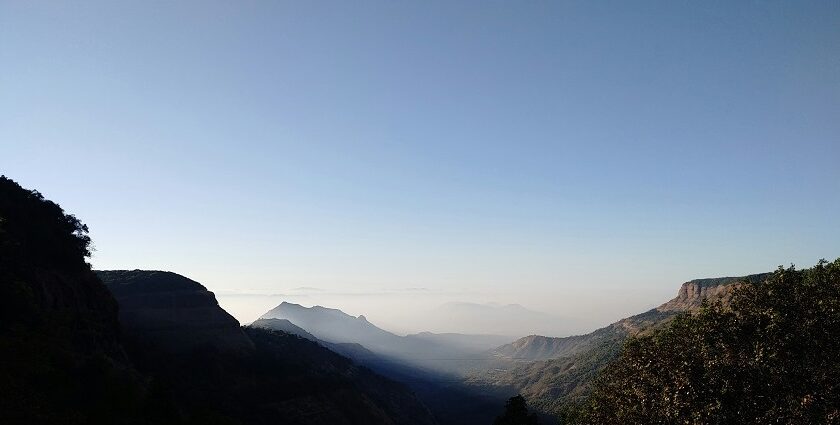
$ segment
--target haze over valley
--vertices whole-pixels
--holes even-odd
[[[0,0],[0,425],[695,425],[840,424],[840,1],[475,1],[298,0],[56,1]]]

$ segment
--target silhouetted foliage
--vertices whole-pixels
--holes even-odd
[[[665,328],[628,340],[619,358],[605,369],[596,381],[591,397],[577,408],[567,408],[562,416],[566,423],[591,424],[722,424],[731,423],[754,424],[779,423],[793,424],[840,423],[840,266],[840,259],[830,263],[822,260],[812,269],[780,268],[764,282],[744,282],[735,290],[729,309],[718,303],[705,303],[698,313],[680,315]]]
[[[163,340],[144,338],[134,329],[119,326],[116,300],[86,263],[90,243],[85,226],[52,202],[6,178],[0,176],[0,424],[120,425],[267,424],[305,425],[333,423],[351,424],[431,424],[435,422],[425,407],[403,386],[381,377],[311,341],[280,333],[247,328],[241,336],[255,345],[249,353],[230,353],[202,345],[177,354],[165,349]],[[167,272],[122,271],[102,275],[128,285],[118,288],[124,293],[152,293],[205,288],[196,282]],[[164,331],[178,332],[177,337],[184,340],[197,339],[191,328],[174,326]],[[195,305],[190,302],[180,306],[186,313]],[[231,317],[235,331],[242,331]],[[208,292],[212,305],[221,310]]]
[[[40,193],[25,189],[6,177],[0,175],[0,424],[124,424],[169,423],[177,417],[170,414],[165,417],[149,417],[146,382],[130,367],[120,345],[116,302],[85,261],[89,253],[90,240],[87,227],[72,215],[65,214],[59,205],[44,199]]]
[[[43,266],[71,268],[83,267],[83,258],[89,256],[90,239],[88,235],[88,228],[74,216],[65,214],[59,205],[46,199],[37,191],[24,189],[12,180],[0,175],[0,260],[4,261],[2,266],[18,269],[25,266]]]
[[[506,402],[505,408],[505,412],[494,421],[494,425],[538,425],[539,423],[537,416],[533,413],[529,413],[526,401],[524,397],[520,395],[512,397]]]

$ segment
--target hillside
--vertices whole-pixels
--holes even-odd
[[[212,293],[201,285],[182,276],[166,272],[122,271],[100,273],[108,282],[107,288],[86,262],[91,242],[85,225],[36,191],[26,190],[10,179],[0,176],[0,424],[50,424],[73,425],[230,424],[253,425],[281,423],[296,425],[346,424],[433,425],[437,422],[407,387],[380,376],[315,343],[285,333],[243,328],[218,306]]]
[[[705,305],[690,314],[679,315],[667,324],[632,338],[623,346],[620,353],[592,383],[592,388],[585,400],[565,406],[561,414],[564,423],[588,425],[667,423],[698,424],[840,424],[840,328],[840,258],[832,262],[821,260],[811,269],[780,268],[761,281],[743,281],[731,295],[727,305],[718,303]]]
[[[122,347],[116,301],[86,263],[90,244],[86,226],[35,191],[26,190],[10,179],[0,175],[0,424],[141,424],[176,420],[176,416],[156,408],[167,399],[149,393],[146,380],[133,368]]]
[[[682,284],[676,297],[649,311],[626,318],[588,334],[561,338],[554,338],[532,335],[502,346],[492,351],[493,360],[467,378],[467,382],[488,392],[504,391],[523,394],[531,405],[544,412],[555,413],[567,402],[579,399],[588,391],[592,380],[602,368],[615,358],[625,340],[630,337],[665,324],[680,312],[697,310],[705,298],[728,302],[735,286],[740,280],[761,281],[770,274],[764,273],[749,276],[691,280]]]
[[[111,292],[119,303],[119,319],[126,335],[140,337],[155,347],[180,352],[198,346],[205,346],[224,351],[253,351],[253,345],[234,318],[218,306],[214,294],[198,283],[173,272],[131,270],[96,271],[97,275]]]
[[[380,423],[414,425],[435,423],[430,413],[408,388],[382,377],[315,342],[283,331],[274,331],[253,327],[241,328],[236,320],[219,307],[213,294],[197,282],[171,272],[133,270],[133,271],[97,271],[115,295],[119,303],[130,355],[138,360],[138,366],[142,372],[159,377],[182,404],[195,411],[203,411],[212,406],[213,414],[237,419],[250,424],[270,424],[280,420],[287,424]]]
[[[741,277],[733,277],[698,279],[689,281],[682,284],[676,297],[649,311],[626,318],[588,334],[557,338],[534,335],[521,338],[511,343],[499,347],[492,351],[494,356],[504,359],[527,361],[544,360],[575,355],[604,340],[616,337],[622,338],[663,322],[679,312],[690,311],[699,308],[704,299],[719,300],[725,303],[729,300],[735,284],[741,280],[760,281],[767,277],[769,273],[765,273]]]
[[[499,412],[507,394],[485,394],[462,384],[460,371],[475,364],[475,358],[493,344],[505,338],[491,335],[471,335],[422,333],[401,337],[378,328],[363,318],[353,317],[338,310],[318,306],[310,308],[284,302],[264,316],[277,315],[287,317],[283,319],[265,318],[252,322],[251,327],[289,331],[308,339],[316,341],[323,346],[348,357],[380,374],[410,386],[430,409],[441,424],[490,423]],[[325,340],[321,335],[328,335],[335,340]],[[345,330],[343,334],[335,329]]]

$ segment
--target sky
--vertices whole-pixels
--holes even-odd
[[[4,1],[0,2],[0,173],[44,194],[89,225],[96,251],[90,261],[96,269],[167,269],[195,279],[217,293],[220,303],[244,323],[284,300],[335,307],[399,332],[424,330],[423,316],[444,302],[512,303],[574,321],[582,332],[660,304],[675,295],[680,283],[695,278],[754,273],[793,263],[805,267],[840,253],[840,1],[638,1],[475,1],[316,1]]]

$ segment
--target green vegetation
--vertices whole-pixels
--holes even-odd
[[[840,259],[830,263],[823,260],[811,269],[780,268],[764,281],[743,281],[735,291],[728,307],[718,303],[705,303],[698,312],[679,315],[665,327],[630,339],[625,345],[620,356],[605,369],[595,381],[591,395],[575,408],[566,408],[561,416],[565,423],[580,424],[714,424],[735,423],[754,424],[777,423],[799,424],[822,423],[840,423],[840,282]]]

